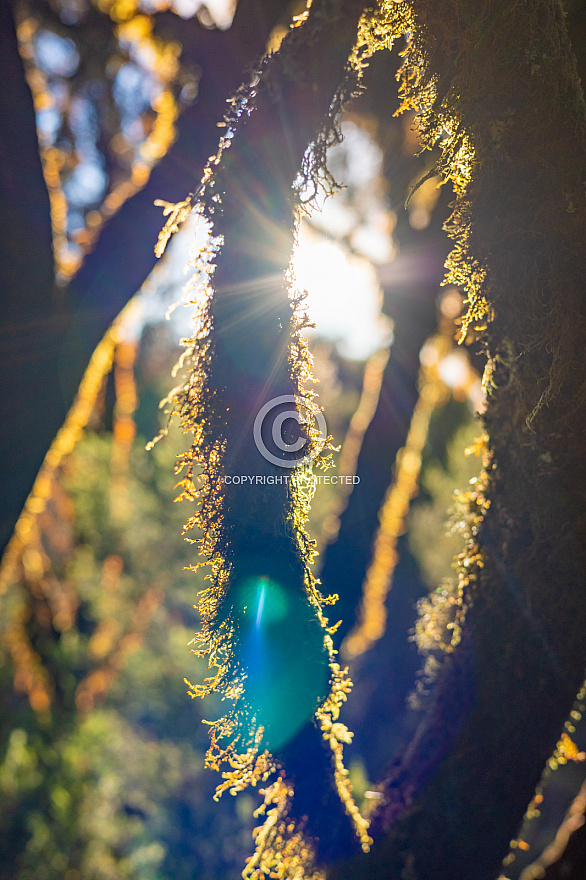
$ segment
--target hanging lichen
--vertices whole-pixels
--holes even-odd
[[[441,664],[418,733],[397,761],[373,817],[372,836],[384,838],[368,858],[368,876],[494,877],[541,772],[546,754],[553,748],[582,677],[586,649],[584,635],[584,435],[585,391],[583,346],[586,330],[583,294],[583,245],[586,216],[586,113],[560,3],[555,0],[528,0],[507,4],[469,0],[382,3],[373,25],[365,18],[363,39],[375,48],[405,38],[400,76],[403,107],[413,108],[422,147],[439,146],[438,177],[453,182],[456,197],[446,227],[454,241],[446,279],[464,287],[468,308],[460,334],[480,340],[487,356],[484,470],[465,504],[466,547],[458,561],[459,580],[453,593],[437,592],[422,608],[417,641]],[[363,876],[361,863],[346,873],[332,869],[332,876]]]
[[[565,120],[561,105],[583,120],[583,102],[575,87],[557,4],[528,0],[513,7],[454,0],[446,4],[382,2],[363,16],[356,36],[360,4],[323,2],[283,42],[280,53],[262,67],[254,86],[239,96],[219,154],[211,162],[198,197],[221,242],[221,257],[213,279],[214,295],[207,298],[196,348],[188,349],[189,380],[171,398],[175,411],[196,440],[184,459],[183,496],[200,501],[191,524],[203,528],[202,548],[212,564],[211,584],[201,597],[202,646],[218,673],[196,694],[218,691],[235,706],[212,729],[211,764],[225,767],[225,785],[235,790],[267,779],[276,769],[280,783],[265,788],[266,814],[248,876],[261,877],[269,870],[282,877],[314,870],[309,843],[302,868],[296,861],[301,824],[284,825],[291,788],[279,756],[280,732],[271,708],[262,701],[274,683],[251,662],[251,649],[268,595],[272,597],[275,640],[289,643],[269,655],[274,668],[289,669],[288,688],[304,677],[314,684],[313,693],[304,692],[333,751],[338,790],[354,817],[365,849],[369,839],[349,796],[339,750],[348,735],[336,718],[348,684],[337,673],[319,596],[309,570],[312,548],[304,529],[300,466],[283,484],[269,464],[260,462],[250,441],[251,416],[275,397],[289,395],[309,406],[307,356],[298,335],[303,319],[299,299],[289,297],[284,277],[294,234],[290,181],[318,183],[315,172],[335,131],[332,120],[369,54],[404,39],[400,90],[404,109],[413,109],[423,149],[439,145],[438,177],[452,182],[456,196],[446,228],[454,241],[445,279],[464,288],[468,307],[461,334],[480,333],[488,346],[487,471],[476,499],[470,498],[473,529],[462,560],[454,620],[438,601],[429,605],[430,628],[419,633],[446,656],[434,695],[434,712],[384,791],[374,819],[379,833],[405,815],[396,834],[411,834],[408,855],[400,845],[384,871],[400,873],[439,854],[428,828],[445,826],[445,803],[467,805],[472,789],[493,806],[492,823],[501,823],[480,755],[496,748],[485,732],[517,742],[519,733],[502,714],[501,705],[511,707],[519,692],[494,663],[495,641],[516,658],[516,671],[539,669],[544,681],[556,680],[548,654],[517,648],[542,636],[532,617],[542,606],[543,571],[560,571],[561,558],[542,553],[542,538],[559,515],[550,462],[564,459],[553,409],[539,435],[546,452],[524,434],[526,419],[537,414],[563,384],[578,393],[578,345],[583,322],[575,260],[584,181],[562,154],[554,170],[551,146],[545,161],[540,152],[545,126],[552,145],[559,143]],[[579,607],[573,554],[563,558],[566,627],[580,649]],[[581,510],[574,481],[585,465],[574,453],[572,468],[558,471],[570,509]],[[539,747],[526,743],[506,753],[526,768],[525,784],[539,764]],[[274,488],[244,494],[225,476],[272,477]],[[331,694],[322,691],[320,673],[300,676],[293,662],[313,655],[314,671],[327,668]],[[474,864],[488,864],[500,842],[475,850],[473,833],[465,836]],[[540,624],[572,667],[567,642],[542,614]],[[278,627],[281,590],[291,604],[295,633]],[[484,678],[477,712],[470,715],[472,665]],[[510,35],[521,31],[527,18],[535,27],[527,54]],[[528,473],[537,499],[528,516],[520,501]],[[436,773],[438,761],[460,736],[459,752],[444,772]],[[535,715],[535,691],[527,680],[524,719]],[[558,102],[548,96],[548,85],[561,79],[566,91]],[[317,454],[317,437],[308,423],[304,434],[310,456]],[[477,811],[462,808],[458,821],[473,826]],[[559,711],[548,708],[547,729],[554,730]],[[170,230],[188,209],[170,210]],[[566,418],[563,429],[575,440],[579,429]],[[509,563],[524,592],[512,591]],[[524,155],[523,177],[517,178],[515,156]],[[539,289],[539,279],[547,278],[547,309]],[[423,810],[408,811],[423,789]],[[530,271],[518,255],[533,254]],[[526,108],[543,104],[543,118]],[[568,280],[550,266],[567,266]],[[351,71],[343,69],[353,43]],[[544,567],[537,576],[532,552]],[[453,856],[448,849],[440,855],[447,864]],[[285,866],[282,852],[295,852]],[[583,125],[574,138],[583,145]],[[547,192],[535,193],[538,178]]]
[[[479,263],[470,246],[471,212],[468,188],[471,181],[474,158],[474,147],[472,133],[462,125],[459,108],[460,96],[451,90],[446,94],[439,94],[437,77],[429,60],[429,44],[410,3],[398,3],[393,0],[381,0],[374,15],[366,14],[362,19],[358,46],[365,48],[368,53],[392,48],[396,40],[405,39],[405,47],[402,52],[403,61],[397,75],[400,82],[399,93],[402,100],[398,113],[414,109],[416,129],[423,149],[430,149],[438,143],[441,148],[441,159],[421,183],[432,175],[451,181],[457,198],[452,214],[444,226],[456,244],[446,262],[447,273],[443,282],[458,285],[466,292],[468,308],[462,322],[461,341],[465,339],[469,328],[481,322],[489,311],[483,288],[486,278],[486,267]]]
[[[213,675],[200,684],[188,684],[193,698],[217,693],[231,705],[222,717],[210,724],[211,745],[205,763],[223,774],[216,796],[265,782],[265,823],[256,833],[256,851],[243,876],[312,877],[315,854],[303,820],[289,820],[289,803],[295,791],[280,753],[293,736],[313,718],[332,752],[332,780],[364,850],[369,847],[368,827],[354,803],[341,748],[352,737],[338,716],[351,684],[336,660],[324,605],[334,599],[322,597],[310,567],[315,551],[305,526],[313,489],[312,468],[328,466],[328,439],[312,419],[317,410],[311,390],[311,359],[301,332],[308,322],[301,296],[293,290],[289,264],[299,212],[307,193],[329,182],[324,160],[327,147],[338,138],[337,118],[344,102],[355,90],[360,65],[348,63],[362,7],[358,2],[323,2],[297,23],[277,54],[266,58],[252,84],[234,98],[217,155],[211,158],[197,193],[178,205],[162,204],[169,219],[161,236],[158,254],[195,205],[213,228],[214,237],[196,262],[199,273],[197,329],[180,361],[186,379],[167,397],[170,412],[193,437],[191,448],[177,460],[181,497],[198,505],[185,530],[198,529],[200,553],[210,566],[209,585],[199,596],[200,631],[194,640],[194,652],[207,659]],[[254,428],[263,412],[275,415],[284,436],[283,447],[261,421],[257,436]],[[329,53],[317,52],[326,34],[337,36]],[[304,448],[297,460],[286,451],[298,443]],[[287,422],[298,422],[298,437],[291,435]]]

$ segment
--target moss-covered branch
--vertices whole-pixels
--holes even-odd
[[[449,275],[469,292],[469,325],[482,326],[488,352],[485,471],[470,501],[467,548],[461,556],[457,622],[422,727],[387,784],[374,827],[379,840],[366,863],[332,872],[332,878],[408,876],[420,880],[493,880],[561,731],[586,667],[586,597],[584,571],[586,473],[584,447],[586,402],[584,276],[586,125],[583,100],[559,3],[541,0],[499,4],[453,0],[447,3],[419,2],[386,7],[387,34],[410,31],[402,84],[406,103],[418,109],[422,135],[427,142],[442,141],[442,173],[454,180],[458,196],[449,226],[455,241]]]
[[[293,827],[288,817],[294,786],[282,756],[284,745],[314,716],[331,750],[331,779],[364,847],[368,845],[366,825],[353,803],[340,752],[349,734],[337,718],[349,685],[335,658],[320,595],[309,567],[313,550],[304,526],[308,502],[307,465],[296,464],[276,443],[274,431],[263,436],[270,455],[263,454],[254,439],[255,418],[264,407],[291,423],[302,402],[313,407],[306,383],[310,374],[309,356],[299,333],[305,319],[298,299],[290,293],[287,275],[299,208],[298,188],[305,182],[317,184],[327,144],[336,137],[336,120],[343,103],[355,90],[360,67],[349,62],[364,4],[355,0],[320,0],[286,37],[279,52],[266,59],[253,83],[236,97],[217,156],[211,160],[198,193],[199,205],[219,240],[219,255],[204,307],[197,337],[190,341],[187,356],[188,378],[169,398],[186,431],[194,433],[194,443],[182,460],[184,497],[198,501],[197,511],[188,524],[203,530],[201,550],[212,566],[211,585],[200,597],[202,628],[197,641],[217,673],[210,681],[191,687],[194,697],[217,691],[234,705],[213,727],[208,764],[224,772],[223,789],[237,790],[280,773],[265,793],[266,822],[257,838],[257,852],[247,870],[253,878],[271,869],[274,853],[286,861],[291,877],[299,871],[311,872],[311,848],[298,836],[315,837],[310,814]],[[304,454],[315,459],[320,449],[314,428],[301,425]],[[288,398],[278,409],[276,398]]]

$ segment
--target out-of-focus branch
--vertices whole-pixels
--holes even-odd
[[[55,373],[59,334],[63,327],[64,313],[62,297],[53,288],[53,257],[49,199],[39,156],[34,106],[19,53],[10,0],[1,0],[0,5],[0,81],[2,85],[0,92],[0,198],[3,207],[0,213],[0,334],[2,438],[0,445],[0,476],[1,496],[0,555],[8,539],[53,435],[64,417],[64,409],[52,387],[47,387]]]
[[[217,127],[226,112],[226,102],[247,77],[247,72],[263,55],[269,34],[282,11],[281,5],[270,0],[240,0],[232,26],[228,31],[207,30],[194,21],[180,23],[189,49],[186,59],[198,64],[202,71],[197,102],[185,109],[177,122],[177,141],[152,172],[146,186],[132,198],[127,201],[102,231],[94,251],[87,256],[80,270],[69,286],[67,296],[74,317],[66,350],[68,374],[64,377],[68,390],[75,388],[88,357],[107,327],[142,284],[155,264],[154,247],[163,222],[161,210],[153,204],[158,198],[177,203],[197,187],[208,159],[216,150],[221,130]],[[165,28],[165,21],[156,27]]]

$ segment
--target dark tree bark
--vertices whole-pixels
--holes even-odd
[[[585,210],[583,191],[586,168],[584,104],[558,3],[543,1],[496,7],[489,3],[415,4],[413,36],[424,55],[428,75],[437,77],[437,104],[445,99],[472,138],[476,154],[466,195],[471,225],[467,248],[488,271],[485,293],[493,310],[486,334],[492,372],[485,420],[490,451],[461,578],[465,615],[460,643],[444,661],[425,720],[388,783],[373,826],[378,842],[366,861],[331,872],[331,878],[407,876],[425,880],[494,880],[581,684],[586,664],[586,613],[584,569],[586,472],[584,459],[585,379],[583,356],[586,322],[583,299]],[[490,506],[481,504],[483,491]]]
[[[57,362],[65,315],[63,293],[53,288],[53,255],[49,200],[40,160],[33,103],[19,53],[10,0],[0,0],[0,83],[0,203],[0,288],[2,323],[0,339],[2,440],[0,447],[0,496],[2,500],[2,516],[0,526],[0,554],[10,535],[52,438],[63,420],[66,411],[58,385]]]

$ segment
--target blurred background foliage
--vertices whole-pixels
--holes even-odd
[[[205,675],[187,648],[197,623],[193,606],[204,576],[182,571],[193,559],[193,550],[180,536],[185,513],[173,503],[172,461],[182,442],[175,434],[149,454],[143,448],[158,415],[151,398],[138,405],[136,420],[150,431],[122,447],[116,436],[108,382],[89,432],[66,463],[23,559],[21,577],[5,598],[1,629],[2,663],[0,876],[8,878],[160,878],[233,876],[250,840],[251,801],[226,798],[218,807],[213,802],[215,775],[202,769],[207,736],[199,705],[187,699],[183,678]],[[167,368],[173,350],[165,336],[154,331],[150,341]],[[144,381],[142,358],[136,366],[137,385]],[[158,379],[162,391],[168,375],[166,368]]]
[[[199,624],[194,606],[206,572],[185,570],[196,562],[196,548],[180,534],[190,512],[174,502],[173,463],[187,443],[175,430],[148,454],[144,447],[164,423],[157,402],[167,393],[179,337],[191,331],[181,308],[169,325],[162,322],[168,303],[180,299],[192,228],[144,287],[138,316],[125,320],[112,348],[113,368],[99,379],[83,438],[55,471],[0,602],[0,880],[231,880],[239,875],[250,848],[256,802],[250,793],[213,803],[216,775],[202,768],[208,740],[200,703],[188,700],[183,679],[202,680],[207,672],[187,647]],[[21,51],[34,100],[43,172],[49,194],[57,283],[65,288],[98,242],[100,231],[145,186],[178,137],[179,120],[207,104],[203,84],[216,83],[215,103],[196,131],[206,160],[225,100],[216,41],[231,26],[235,3],[192,0],[21,0],[14,5]],[[429,181],[403,210],[406,192],[433,164],[434,156],[413,157],[417,144],[408,119],[393,118],[397,98],[387,96],[397,57],[374,60],[368,90],[343,121],[344,142],[331,150],[331,170],[346,187],[303,222],[295,268],[317,326],[310,336],[320,394],[330,432],[352,474],[365,433],[379,406],[395,415],[401,404],[402,385],[385,399],[384,372],[390,339],[416,391],[420,344],[443,323],[443,339],[452,338],[462,302],[456,290],[440,294],[441,266],[447,246],[441,230],[450,196]],[[473,413],[483,402],[472,333],[471,357],[451,345],[430,352],[440,389],[421,451],[421,475],[409,516],[395,535],[399,562],[387,572],[394,585],[384,600],[388,624],[381,638],[351,663],[355,690],[342,718],[356,733],[347,755],[357,794],[366,803],[419,718],[409,699],[421,664],[412,636],[418,602],[452,576],[452,558],[459,548],[456,489],[463,493],[478,470],[478,459],[460,455],[482,433]],[[316,490],[309,531],[329,554],[349,499],[340,487],[324,484]],[[558,763],[572,765],[572,778],[558,787],[557,806],[538,833],[537,853],[550,842],[582,779],[580,750]],[[268,45],[274,48],[304,4],[264,3]],[[373,477],[381,498],[396,472],[383,459],[397,438],[381,435],[382,452]],[[204,709],[210,719],[223,712],[211,702]],[[178,179],[185,175],[180,154],[175,162]],[[413,338],[414,352],[404,351],[404,340]]]

